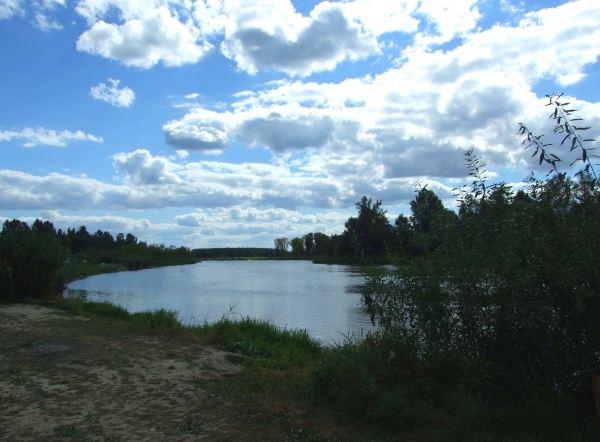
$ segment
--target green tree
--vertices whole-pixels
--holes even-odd
[[[46,298],[55,294],[62,286],[62,280],[60,276],[60,269],[68,255],[68,250],[60,241],[51,223],[36,220],[31,228],[24,222],[17,220],[7,221],[3,225],[0,235],[0,293],[3,297],[16,298]]]
[[[287,237],[284,237],[280,238],[276,238],[274,241],[274,252],[275,256],[285,256],[289,247],[290,243],[290,242]]]
[[[381,208],[382,202],[380,199],[373,203],[371,198],[363,196],[361,201],[355,203],[358,213],[358,217],[350,217],[345,224],[345,230],[343,236],[349,239],[356,239],[367,254],[371,254],[383,252],[384,242],[388,237],[391,231],[391,227],[386,216],[386,211]]]
[[[327,254],[328,248],[328,244],[330,241],[330,237],[325,234],[317,231],[314,235],[314,253],[317,255],[323,255]]]
[[[436,194],[427,188],[427,184],[419,189],[415,198],[410,203],[411,212],[412,214],[410,218],[412,229],[417,233],[429,233],[431,229],[431,225],[435,217],[440,211],[444,209],[442,202]]]
[[[475,179],[469,191],[461,188],[459,217],[445,222],[428,214],[440,211],[440,206],[431,194],[423,193],[425,204],[415,203],[414,221],[422,231],[438,233],[444,238],[434,253],[423,255],[409,261],[398,259],[393,269],[373,269],[362,298],[374,322],[393,340],[413,369],[446,384],[455,383],[486,397],[511,404],[535,402],[543,393],[556,399],[567,397],[591,407],[593,402],[590,386],[591,374],[600,374],[600,254],[600,195],[597,177],[589,159],[591,149],[582,150],[580,158],[586,166],[572,179],[557,171],[558,157],[547,154],[546,145],[538,146],[539,160],[553,166],[551,178],[539,180],[531,176],[524,191],[515,193],[504,182],[488,186],[479,159],[467,151],[467,165]],[[551,97],[549,102],[556,107],[553,116],[560,128],[572,112],[564,114],[562,107],[566,105]],[[577,134],[578,128],[571,124],[566,131],[565,141],[571,133],[571,146],[587,142]],[[541,139],[530,134],[527,140]],[[425,206],[437,210],[421,210]]]
[[[312,232],[305,235],[304,235],[303,239],[304,243],[304,247],[306,255],[309,256],[313,255],[315,247],[314,239],[314,235]]]
[[[290,244],[292,248],[292,255],[295,257],[299,257],[303,255],[304,253],[304,241],[302,238],[296,237],[290,241]]]

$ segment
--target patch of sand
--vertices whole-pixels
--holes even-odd
[[[91,441],[145,441],[216,440],[220,441],[257,440],[281,440],[281,430],[266,430],[252,423],[255,415],[261,414],[258,410],[241,411],[216,388],[214,382],[233,376],[241,371],[241,366],[233,362],[238,356],[198,343],[191,337],[173,337],[135,332],[124,322],[105,319],[95,319],[85,322],[80,318],[58,314],[52,309],[42,306],[22,304],[0,307],[0,440],[26,441],[83,439]]]

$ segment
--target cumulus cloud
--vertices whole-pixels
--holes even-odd
[[[201,151],[208,152],[218,152],[223,150],[229,146],[229,134],[228,132],[232,115],[228,113],[223,114],[205,109],[201,108],[195,108],[192,112],[187,114],[183,119],[170,121],[163,126],[163,133],[167,144],[179,150]]]
[[[344,223],[350,215],[346,213],[334,212],[328,212],[311,215],[306,215],[296,211],[281,209],[262,209],[238,207],[234,208],[220,208],[208,210],[199,209],[191,213],[174,217],[176,224],[180,227],[194,230],[206,235],[215,235],[223,237],[238,237],[263,235],[269,239],[268,246],[272,247],[272,237],[283,235],[290,237],[301,236],[309,232],[322,232],[327,234],[340,233],[344,228]]]
[[[549,132],[547,109],[531,88],[536,82],[550,77],[563,84],[584,78],[586,66],[595,62],[600,54],[600,11],[592,1],[581,1],[531,13],[517,26],[497,25],[487,30],[465,35],[463,44],[446,51],[415,50],[399,67],[375,76],[345,80],[339,83],[322,83],[282,80],[265,85],[261,90],[236,93],[229,110],[221,112],[193,109],[182,119],[169,122],[164,128],[167,142],[178,149],[203,150],[188,136],[189,146],[178,145],[168,138],[170,129],[192,123],[206,131],[220,129],[219,147],[225,147],[228,140],[236,140],[250,146],[263,146],[275,153],[298,153],[297,168],[314,176],[330,178],[344,184],[352,196],[376,191],[397,200],[392,194],[396,186],[395,180],[415,179],[426,176],[447,179],[462,179],[466,174],[461,153],[472,147],[495,167],[519,167],[530,162],[530,153],[523,151],[517,132],[519,122],[524,122],[537,133]],[[574,106],[582,111],[592,128],[600,126],[600,107],[596,104],[574,99]],[[469,26],[476,24],[477,14],[472,2],[463,2],[457,12]],[[444,16],[433,4],[421,3],[439,22]],[[457,30],[448,28],[444,35],[456,34]],[[570,63],[555,63],[560,58],[567,58]]]
[[[356,200],[353,177],[347,177],[341,180],[333,176],[322,176],[318,173],[300,170],[292,164],[284,161],[277,164],[250,163],[234,164],[211,161],[187,162],[152,155],[147,151],[139,150],[132,152],[113,155],[113,165],[122,178],[121,184],[109,184],[86,177],[53,173],[46,176],[36,176],[22,172],[6,170],[0,171],[0,208],[36,210],[99,210],[154,209],[170,207],[196,207],[211,208],[240,206],[281,208],[291,210],[303,207],[338,209],[351,206]],[[387,183],[371,180],[358,190],[374,196],[378,191],[373,185],[383,186],[398,201],[412,196],[414,183],[412,179],[396,179]]]
[[[319,148],[325,146],[331,137],[334,127],[334,123],[331,117],[324,115],[306,116],[308,115],[284,116],[275,111],[264,117],[258,117],[245,120],[236,130],[238,140],[252,146],[267,146],[277,153],[310,148]]]
[[[59,132],[38,127],[39,128],[24,128],[21,132],[9,131],[0,131],[0,141],[10,141],[14,139],[22,142],[24,147],[33,147],[39,145],[63,146],[72,141],[82,141],[103,142],[102,138],[90,134],[86,134],[81,131],[72,132],[65,130]]]
[[[108,86],[104,83],[91,87],[90,94],[93,98],[108,102],[110,104],[117,107],[130,107],[135,99],[135,94],[129,87],[125,87],[119,90],[118,86],[120,81],[108,78],[108,82],[111,84]]]
[[[415,37],[415,46],[419,48],[424,49],[432,45],[441,44],[450,41],[456,36],[464,36],[476,27],[478,21],[481,17],[477,7],[478,0],[423,0],[415,13],[425,17],[430,25],[429,29],[419,33]]]
[[[144,14],[141,18],[132,19],[121,25],[106,22],[102,20],[94,23],[92,27],[81,35],[77,42],[77,49],[82,52],[86,52],[119,61],[125,65],[146,69],[151,67],[161,62],[166,66],[178,66],[189,63],[195,63],[214,47],[209,43],[200,39],[196,29],[181,22],[171,12],[167,7],[162,6]]]
[[[144,150],[136,150],[135,152],[129,153],[120,153],[113,156],[113,165],[117,171],[125,174],[127,183],[138,185],[155,184],[164,183],[179,184],[183,182],[173,171],[179,168],[175,164],[164,158],[158,157],[152,157],[148,151]]]
[[[235,60],[239,68],[253,74],[260,70],[280,70],[292,75],[306,76],[312,73],[332,69],[341,61],[362,59],[370,55],[380,53],[377,41],[373,34],[364,31],[362,27],[344,15],[343,9],[335,4],[321,3],[311,13],[310,19],[303,17],[293,11],[292,5],[284,2],[282,7],[273,7],[272,2],[258,2],[234,12],[235,18],[226,30],[226,37],[221,46],[221,50],[224,55]],[[270,10],[263,9],[266,3]]]

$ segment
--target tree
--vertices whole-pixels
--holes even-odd
[[[443,379],[444,384],[454,383],[481,395],[511,404],[534,402],[541,398],[569,398],[592,407],[593,401],[589,386],[591,374],[600,375],[600,333],[600,253],[600,191],[597,177],[589,160],[591,150],[582,147],[586,141],[577,134],[578,126],[567,126],[564,141],[570,139],[571,149],[579,147],[585,167],[571,179],[557,170],[558,157],[548,154],[538,138],[526,131],[521,131],[536,148],[540,163],[545,161],[553,166],[550,178],[539,180],[531,176],[524,191],[516,193],[504,183],[487,185],[477,158],[467,151],[467,166],[475,179],[470,190],[460,190],[459,218],[446,216],[437,197],[422,188],[411,206],[413,213],[410,221],[422,232],[443,237],[435,253],[425,254],[409,261],[396,259],[394,269],[373,269],[362,298],[373,320],[402,349],[412,367],[426,376]],[[551,97],[549,102],[557,107],[552,116],[563,129],[572,111],[560,111],[568,103],[559,103]]]
[[[326,254],[328,249],[328,245],[330,238],[325,234],[317,231],[314,235],[314,255],[322,255]]]
[[[294,257],[299,257],[303,255],[304,251],[304,241],[302,238],[296,237],[290,241],[290,244],[292,248],[292,253]]]
[[[413,230],[417,233],[429,233],[433,220],[437,213],[444,209],[444,207],[441,201],[433,191],[427,189],[427,184],[419,189],[415,198],[415,199],[410,202],[411,212],[412,214],[410,220]]]
[[[276,238],[274,241],[275,256],[284,256],[287,252],[288,247],[289,249],[290,241],[285,237],[281,237],[283,238]]]
[[[304,246],[305,252],[307,256],[311,256],[313,254],[314,248],[314,235],[312,232],[307,234],[303,236]]]
[[[378,200],[373,204],[372,199],[363,196],[361,201],[355,203],[358,213],[358,217],[350,217],[345,224],[344,237],[351,239],[356,239],[363,248],[367,254],[382,253],[384,242],[391,232],[391,227],[386,216],[386,211],[381,208],[382,201]]]
[[[51,223],[36,220],[31,228],[24,222],[17,220],[6,221],[3,225],[0,235],[0,296],[15,298],[44,298],[52,296],[61,288],[62,284],[59,271],[64,261],[68,256],[68,250],[60,241]]]

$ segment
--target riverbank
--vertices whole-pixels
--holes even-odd
[[[381,335],[371,334],[360,339],[351,337],[336,346],[325,346],[302,331],[282,330],[264,321],[252,319],[235,320],[224,318],[216,323],[184,328],[176,319],[176,313],[162,310],[132,314],[115,305],[70,299],[51,304],[17,304],[0,306],[0,347],[2,360],[0,436],[12,440],[50,440],[62,438],[108,441],[143,440],[195,440],[200,434],[207,440],[373,441],[394,440],[429,441],[506,441],[600,441],[600,424],[594,416],[546,392],[526,404],[505,404],[470,393],[469,385],[446,385],[442,379],[430,378]]]
[[[258,402],[239,396],[232,386],[232,381],[242,370],[245,357],[210,346],[180,326],[168,312],[132,315],[114,306],[75,301],[53,304],[0,304],[0,353],[2,361],[0,372],[0,439],[15,441],[54,440],[74,440],[122,442],[134,440],[184,441],[189,440],[240,441],[337,440],[328,437],[305,438],[301,430],[302,410],[277,402]]]
[[[129,268],[122,264],[114,263],[82,262],[84,260],[72,260],[63,265],[59,272],[65,285],[76,280],[83,279],[91,276],[108,273],[113,273],[123,271],[132,271],[150,268],[154,268],[181,265],[188,265],[200,263],[200,260],[195,260],[193,261],[187,260],[180,262],[179,261],[160,264],[152,266],[136,269]]]

